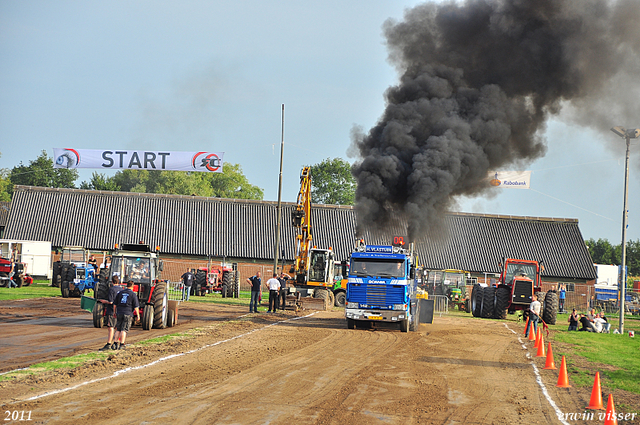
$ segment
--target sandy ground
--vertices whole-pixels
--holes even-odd
[[[30,411],[32,423],[63,424],[109,423],[162,424],[279,424],[304,423],[327,424],[544,424],[562,423],[539,387],[528,353],[532,352],[531,343],[525,342],[526,351],[518,339],[522,330],[512,323],[513,332],[501,321],[453,317],[436,318],[434,325],[421,325],[419,332],[405,334],[395,330],[347,330],[342,310],[304,314],[259,314],[232,319],[245,311],[228,307],[227,320],[219,320],[224,314],[218,306],[211,313],[199,305],[201,318],[180,324],[184,328],[207,325],[187,337],[156,345],[138,345],[72,371],[49,372],[45,375],[0,383],[0,401],[3,411]],[[591,391],[556,388],[557,371],[540,371],[541,379],[561,413],[583,412]],[[95,349],[94,341],[71,339],[66,349],[78,351]],[[76,313],[64,317],[77,324],[92,319]],[[97,329],[96,340],[99,347],[105,331]],[[79,334],[92,333],[89,327],[72,330]],[[533,359],[541,370],[545,359]],[[603,423],[596,420],[569,423]],[[138,338],[149,336],[140,329]],[[70,333],[67,321],[63,329]]]

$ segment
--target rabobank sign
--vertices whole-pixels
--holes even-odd
[[[490,173],[489,178],[489,184],[494,187],[520,189],[530,189],[531,171],[503,171],[501,172]]]
[[[393,247],[391,246],[370,245],[367,245],[366,248],[365,252],[372,253],[393,253]]]

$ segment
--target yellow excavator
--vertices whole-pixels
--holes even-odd
[[[297,200],[296,208],[292,214],[292,223],[296,230],[296,258],[291,273],[295,273],[293,286],[290,290],[299,294],[298,301],[301,305],[311,309],[324,303],[323,309],[329,308],[335,304],[334,294],[332,290],[334,285],[334,275],[335,255],[331,247],[327,249],[320,249],[312,245],[313,238],[312,234],[311,211],[311,176],[310,167],[304,167],[301,172],[300,179],[301,185]]]

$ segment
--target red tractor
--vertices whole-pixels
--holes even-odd
[[[118,275],[123,285],[130,279],[134,282],[132,290],[139,298],[141,313],[141,324],[144,331],[153,328],[163,328],[173,326],[177,316],[174,311],[169,308],[168,297],[168,281],[160,279],[160,273],[164,267],[156,252],[151,251],[148,245],[141,243],[139,244],[123,244],[122,248],[116,247],[112,254],[112,261],[108,270],[99,282],[96,294],[96,299],[106,299],[109,288],[112,284],[112,276]],[[95,327],[102,328],[104,323],[104,304],[96,302],[93,309],[93,322]]]
[[[222,265],[224,266],[213,266],[209,269],[206,267],[202,267],[197,270],[195,276],[195,282],[191,289],[192,295],[203,296],[209,293],[220,292],[223,298],[238,298],[239,294],[239,282],[237,278],[237,272],[233,266]]]
[[[558,308],[558,296],[556,291],[542,292],[540,274],[545,268],[536,261],[509,259],[503,259],[501,266],[501,272],[500,279],[496,286],[488,286],[474,285],[471,297],[471,308],[473,316],[478,317],[505,319],[507,312],[513,313],[517,310],[526,310],[532,301],[532,296],[535,294],[542,305],[541,315],[543,320],[548,324],[555,324]]]

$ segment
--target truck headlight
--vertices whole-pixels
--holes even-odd
[[[346,304],[346,308],[358,308],[358,303],[356,302],[347,302]]]
[[[393,310],[406,310],[407,306],[407,304],[394,304],[393,306]]]

